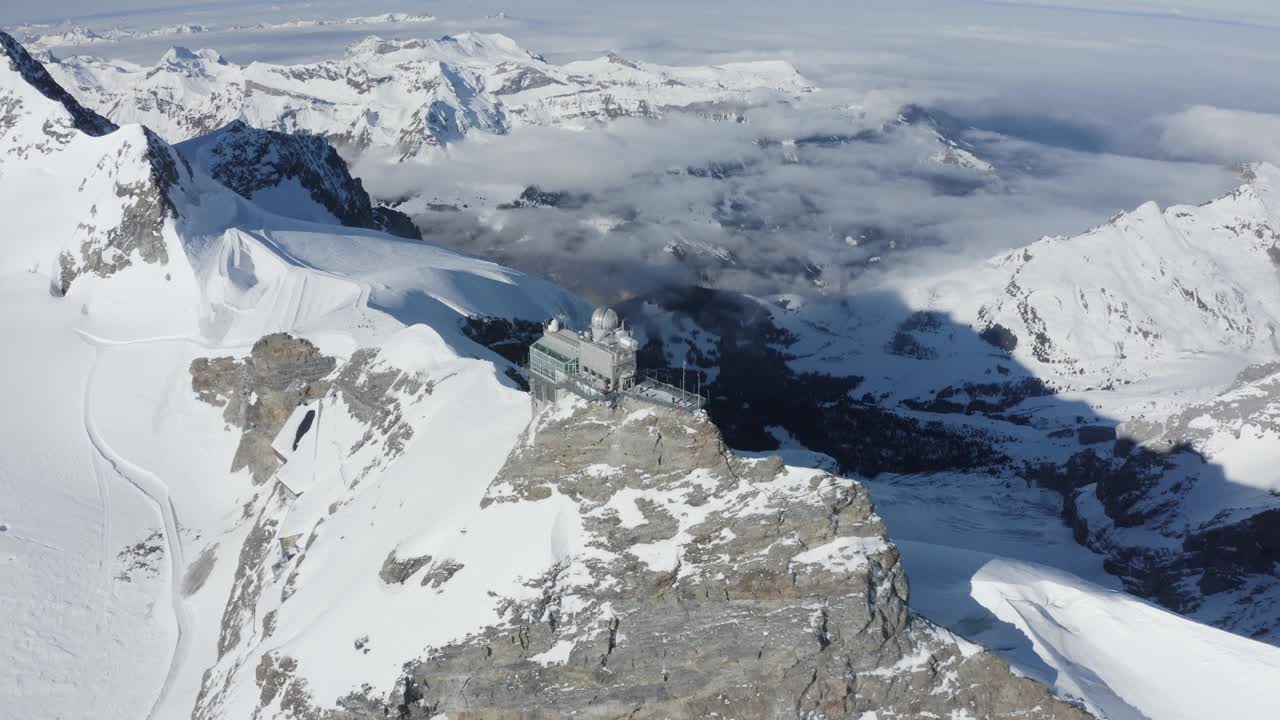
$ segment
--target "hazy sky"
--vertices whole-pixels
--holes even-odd
[[[302,13],[317,7],[342,8],[372,12],[382,7],[429,9],[459,3],[414,1],[400,2],[368,2],[357,5],[322,1],[288,3],[257,0],[232,0],[228,2],[211,2],[199,0],[50,0],[38,3],[9,1],[0,13],[0,23],[11,23],[148,14],[158,11],[202,11],[214,8],[231,16],[245,6],[276,6]],[[1258,22],[1280,19],[1280,5],[1270,0],[933,0],[939,7],[982,4],[997,4],[1065,8],[1116,13],[1146,13],[1179,15],[1248,22]],[[511,12],[522,11],[521,2],[500,3],[465,3],[497,7]],[[578,6],[585,12],[598,12],[610,2],[579,2]],[[703,2],[702,5],[718,5],[728,11],[742,2]],[[848,4],[868,8],[879,3],[855,1]],[[802,9],[805,2],[785,4],[792,10]]]

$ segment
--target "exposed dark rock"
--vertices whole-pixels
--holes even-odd
[[[1064,517],[1079,542],[1103,554],[1107,571],[1120,577],[1129,591],[1184,614],[1199,611],[1209,597],[1229,591],[1245,593],[1234,602],[1219,603],[1218,615],[1210,620],[1235,631],[1261,635],[1275,632],[1275,614],[1266,604],[1254,605],[1247,590],[1275,584],[1280,575],[1280,509],[1238,509],[1194,528],[1179,519],[1187,510],[1186,499],[1199,486],[1221,484],[1221,470],[1186,443],[1160,450],[1125,439],[1127,452],[1102,453],[1091,450],[1076,454],[1063,468],[1044,468],[1035,478],[1065,494]],[[1124,534],[1131,529],[1139,533],[1131,540]],[[1152,537],[1165,539],[1153,544]]]
[[[900,329],[894,335],[886,348],[887,352],[894,355],[919,359],[933,359],[937,354],[930,348],[920,343],[912,333]]]
[[[575,193],[567,191],[545,191],[534,184],[526,188],[517,199],[510,203],[499,204],[498,209],[504,210],[545,207],[567,209],[577,209],[583,207],[590,199],[589,195],[582,193]]]
[[[433,588],[439,588],[453,578],[453,576],[465,567],[462,563],[445,557],[432,565],[424,575],[421,582],[421,586],[429,586]]]
[[[463,331],[470,339],[491,350],[518,367],[522,367],[528,362],[528,347],[541,336],[543,328],[541,323],[527,320],[492,317],[466,317],[461,321]]]
[[[912,409],[935,413],[952,413],[970,415],[985,415],[1020,424],[1018,418],[1002,414],[1030,398],[1051,396],[1055,392],[1042,381],[1033,377],[1025,377],[1021,379],[1002,382],[978,383],[967,382],[959,386],[947,386],[933,393],[929,400],[905,399],[903,405]]]
[[[421,233],[408,216],[391,208],[374,206],[360,179],[352,177],[346,164],[331,145],[322,136],[293,134],[253,128],[237,120],[210,134],[175,146],[188,161],[205,169],[216,179],[238,194],[250,199],[256,193],[295,179],[313,200],[344,225],[380,230],[411,239],[421,239]],[[269,206],[268,210],[288,214],[292,208]]]
[[[352,417],[369,428],[352,452],[370,442],[382,444],[385,456],[396,456],[412,436],[412,428],[403,420],[401,396],[413,397],[432,392],[435,381],[408,374],[392,367],[378,367],[376,349],[360,349],[341,367],[335,358],[325,356],[310,342],[281,332],[260,338],[247,358],[198,358],[191,363],[192,389],[200,400],[224,409],[223,416],[228,425],[242,430],[240,443],[231,465],[232,473],[248,467],[256,484],[269,480],[280,462],[271,444],[295,409],[304,402],[323,398],[331,392],[340,395]]]
[[[983,330],[979,335],[983,340],[996,347],[1006,352],[1012,352],[1016,349],[1018,342],[1017,336],[1010,330],[1002,325],[996,323]]]
[[[379,576],[385,584],[403,584],[419,570],[431,563],[432,559],[430,555],[417,557],[398,558],[393,550],[386,558],[379,572]]]

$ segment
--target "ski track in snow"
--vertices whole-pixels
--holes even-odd
[[[108,611],[106,597],[110,590],[112,581],[111,568],[112,556],[110,542],[112,527],[110,503],[111,494],[108,481],[99,468],[98,458],[94,458],[89,462],[97,486],[98,500],[102,515],[100,536],[99,579],[98,589],[102,600],[97,622],[100,627],[105,623]],[[91,376],[86,376],[82,389],[82,396],[87,405],[92,380]],[[88,417],[86,412],[86,422]]]
[[[170,568],[170,593],[177,634],[167,673],[147,715],[147,720],[156,720],[159,708],[163,705],[188,653],[190,619],[182,599],[182,578],[186,565],[175,508],[166,485],[160,478],[117,454],[101,435],[93,418],[91,397],[103,347],[88,333],[80,332],[81,336],[94,348],[95,357],[84,387],[83,396],[83,423],[90,443],[99,456],[109,464],[117,474],[145,496],[155,505],[162,518]],[[106,480],[98,473],[101,491],[106,492]],[[108,343],[113,344],[136,344],[132,343]]]

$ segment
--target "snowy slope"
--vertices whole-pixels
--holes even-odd
[[[1115,720],[1138,718],[1267,717],[1278,698],[1273,695],[1280,649],[1195,622],[1121,591],[1119,581],[1104,571],[1102,558],[1077,544],[1059,518],[1061,499],[1051,490],[1028,490],[1020,480],[949,474],[884,477],[868,486],[912,575],[912,605],[920,612],[960,634],[995,649],[1019,671],[1047,683],[1063,696],[1082,699],[1097,715]]]
[[[73,127],[87,135],[100,136],[115,129],[113,124],[84,107],[50,76],[45,67],[31,56],[23,47],[7,34],[0,32],[0,46],[9,64],[8,73],[14,77],[5,83],[3,108],[4,114],[4,151],[6,155],[23,154],[28,151],[24,143],[40,142],[39,135],[43,134],[50,142],[67,143],[73,135],[67,129]],[[60,106],[56,109],[47,100]],[[47,145],[35,149],[48,149]]]
[[[1163,210],[1150,203],[1077,237],[1043,239],[980,264],[949,272],[890,279],[882,287],[845,300],[842,304],[806,303],[798,298],[777,298],[793,310],[779,315],[778,322],[824,344],[807,344],[796,353],[807,356],[821,349],[821,355],[797,364],[798,369],[817,369],[881,351],[881,345],[853,339],[855,332],[871,332],[888,342],[912,313],[936,313],[945,326],[962,326],[989,337],[990,342],[1011,347],[1008,357],[1059,389],[1079,391],[1122,387],[1173,378],[1186,385],[1183,369],[1217,367],[1213,382],[1227,382],[1241,366],[1273,357],[1280,347],[1280,287],[1274,282],[1280,245],[1280,168],[1265,164],[1254,167],[1237,191],[1199,207],[1176,206]],[[907,325],[904,332],[917,333],[924,361],[966,354],[924,328]],[[945,379],[972,377],[974,368],[953,365]],[[824,334],[803,333],[804,326],[817,326]],[[949,363],[935,363],[945,371]]]
[[[95,137],[76,130],[76,123],[107,128],[88,113],[77,119],[59,93],[32,91],[29,75],[0,64],[0,96],[9,98],[0,165],[0,193],[15,241],[0,268],[0,284],[9,308],[0,330],[15,355],[6,366],[2,392],[24,411],[4,414],[0,557],[13,573],[3,598],[4,706],[20,717],[70,717],[82,714],[86,700],[110,717],[189,717],[205,672],[218,658],[228,600],[237,581],[237,559],[271,498],[248,465],[231,471],[240,441],[231,416],[195,392],[191,367],[197,358],[246,356],[263,335],[285,331],[312,338],[326,352],[321,368],[336,372],[321,428],[342,459],[323,491],[341,500],[352,479],[371,476],[351,502],[363,507],[385,501],[414,508],[439,501],[438,487],[482,488],[528,418],[527,398],[495,370],[494,357],[465,337],[458,322],[469,315],[529,318],[581,313],[576,299],[556,287],[488,263],[383,234],[291,219],[264,211],[186,163],[168,146],[140,126],[129,126]],[[329,581],[358,593],[362,576],[378,587],[377,567],[389,549],[420,527],[411,512],[366,533],[366,555],[347,547],[338,555],[353,564],[349,575],[335,559]],[[400,455],[385,444],[417,434],[417,462],[400,465],[400,481],[375,471]],[[291,522],[304,528],[332,513],[313,493]],[[277,406],[249,393],[239,397],[258,424],[268,422]],[[423,463],[446,469],[435,488],[416,482]],[[298,587],[329,601],[333,592],[303,582]],[[365,412],[395,407],[404,406],[393,418]],[[387,375],[404,380],[392,388],[377,384]]]
[[[203,134],[238,119],[258,128],[323,135],[339,146],[387,148],[403,156],[414,156],[474,133],[504,133],[520,125],[584,125],[621,116],[655,117],[678,111],[733,118],[745,106],[776,96],[793,96],[811,89],[794,68],[783,62],[734,63],[709,67],[672,67],[631,62],[616,55],[554,66],[502,35],[468,33],[431,40],[385,40],[374,36],[352,45],[340,59],[305,65],[234,64],[211,50],[171,49],[153,68],[83,57],[67,58],[51,65],[53,75],[91,105],[121,123],[144,123],[172,142]]]
[[[1090,709],[1112,720],[1139,720],[1143,718],[1193,719],[1211,717],[1266,718],[1280,702],[1280,689],[1274,681],[1280,671],[1280,650],[1179,617],[1122,592],[1098,587],[1062,572],[1034,564],[995,560],[984,566],[972,579],[972,596],[1003,621],[1012,624],[1029,637],[1039,655],[1059,674],[1057,684],[1071,695],[1090,698]]]

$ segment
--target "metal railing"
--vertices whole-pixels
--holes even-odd
[[[703,409],[707,399],[699,393],[664,382],[652,376],[648,376],[622,389],[612,389],[607,391],[587,380],[580,374],[570,374],[552,383],[557,387],[562,388],[586,400],[602,402],[616,403],[623,395],[643,402],[679,410],[694,412]],[[545,382],[551,382],[544,374],[536,373]],[[534,373],[530,368],[526,368],[526,372]]]
[[[659,380],[655,377],[650,376],[645,378],[623,391],[627,396],[651,403],[682,410],[695,411],[702,409],[706,403],[706,399],[700,393],[676,386]]]

